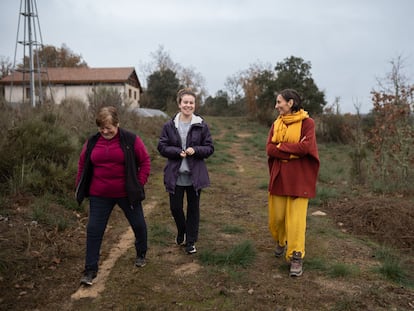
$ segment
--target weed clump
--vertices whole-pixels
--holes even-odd
[[[207,265],[230,266],[238,266],[247,267],[255,260],[256,252],[251,241],[245,241],[224,252],[215,252],[210,250],[203,252],[200,256],[200,260],[203,264]]]

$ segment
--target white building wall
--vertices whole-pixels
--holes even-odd
[[[29,99],[30,98],[26,98],[26,91],[25,91],[28,86],[23,87],[18,85],[14,85],[12,89],[10,86],[5,86],[5,100],[12,103],[18,103],[24,101],[22,100],[28,101]]]
[[[50,98],[52,97],[55,102],[55,103],[59,104],[63,101],[62,100],[71,98],[83,101],[86,105],[88,102],[87,95],[92,92],[92,87],[90,86],[76,86],[68,85],[70,86],[62,85],[54,85],[49,89],[47,91],[47,97]],[[52,95],[51,97],[50,93],[51,91]]]
[[[124,101],[124,104],[128,104],[132,108],[138,108],[139,104],[140,94],[139,89],[127,84],[120,84],[116,85],[112,84],[95,86],[93,85],[62,85],[52,85],[49,89],[47,86],[45,97],[49,99],[53,97],[53,99],[56,104],[60,104],[62,100],[72,98],[80,100],[88,104],[88,94],[92,93],[93,88],[98,87],[116,88],[120,93]],[[18,103],[24,101],[28,101],[26,89],[28,86],[14,85],[11,93],[11,86],[5,86],[5,99],[13,103]]]

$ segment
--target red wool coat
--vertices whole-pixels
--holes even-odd
[[[271,195],[287,196],[311,198],[316,196],[316,184],[320,164],[315,133],[315,125],[313,119],[307,118],[302,121],[302,126],[299,143],[290,143],[284,142],[280,144],[276,144],[271,142],[273,134],[273,124],[270,130],[266,145],[266,150],[268,157],[268,163],[270,178],[268,189]],[[299,158],[290,159],[291,154]],[[307,137],[302,141],[303,137]]]

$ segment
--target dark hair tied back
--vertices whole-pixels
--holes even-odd
[[[293,100],[293,104],[291,110],[293,111],[291,112],[296,112],[303,108],[302,104],[302,100],[299,94],[296,90],[292,89],[285,89],[279,92],[279,93],[286,101]]]

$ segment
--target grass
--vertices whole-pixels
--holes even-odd
[[[317,188],[316,198],[311,198],[309,201],[310,204],[313,205],[321,206],[329,202],[329,200],[337,198],[338,196],[337,190],[331,187],[326,187],[320,184]]]
[[[381,247],[375,251],[374,255],[380,262],[380,266],[375,268],[374,267],[374,271],[380,274],[388,280],[404,286],[414,287],[414,281],[410,280],[409,275],[407,271],[407,267],[405,267],[403,262],[392,253],[394,252],[390,249],[385,247]]]
[[[214,156],[212,156],[206,160],[206,162],[209,167],[209,169],[211,165],[213,170],[216,166],[220,166],[228,164],[234,162],[235,156],[230,153],[229,154],[229,149],[228,145],[220,141],[215,141],[214,143],[215,147],[215,151],[213,155]]]
[[[306,270],[320,271],[326,273],[326,275],[332,278],[341,278],[357,276],[360,272],[358,267],[354,265],[351,265],[339,262],[331,262],[328,258],[324,257],[314,257],[310,256],[309,258],[306,258],[305,263]]]
[[[84,211],[84,207],[82,205],[78,205],[77,201],[72,199],[65,196],[61,196],[63,197],[58,197],[56,198],[56,202],[60,205],[65,207],[66,209],[74,211],[80,212]]]
[[[263,190],[267,190],[268,188],[268,181],[263,181],[259,183],[258,188],[258,189]]]
[[[168,245],[170,240],[171,240],[172,233],[165,225],[158,223],[153,223],[149,226],[148,231],[148,235],[150,238],[152,243],[160,245]]]
[[[345,236],[344,234],[339,231],[334,227],[333,228],[333,223],[331,219],[327,217],[317,216],[319,217],[308,215],[307,218],[307,223],[312,236],[317,237],[321,237],[321,235],[328,236],[334,236],[337,238],[344,238]],[[318,243],[320,242],[315,242]]]
[[[223,233],[230,234],[234,234],[243,233],[245,231],[244,228],[238,227],[240,226],[229,225],[227,224],[222,230]]]
[[[228,144],[231,143],[235,142],[240,138],[237,135],[237,133],[231,132],[227,132],[224,136],[224,138],[222,140]]]
[[[389,260],[386,251],[379,251],[375,260],[367,256],[367,251],[377,248],[340,231],[330,217],[329,212],[326,217],[308,216],[307,246],[304,277],[296,280],[289,278],[284,260],[276,261],[271,248],[272,240],[267,228],[267,169],[261,160],[265,161],[264,140],[267,134],[267,128],[233,120],[212,118],[212,126],[216,152],[208,161],[208,167],[211,174],[212,186],[203,191],[200,225],[200,240],[197,254],[189,256],[173,244],[174,224],[168,209],[168,195],[163,187],[162,172],[165,160],[154,156],[152,173],[148,186],[148,202],[156,205],[147,216],[148,236],[150,244],[149,263],[144,269],[131,269],[132,248],[113,268],[104,293],[97,299],[83,299],[73,303],[73,310],[107,309],[128,310],[210,310],[216,308],[223,310],[381,310],[385,308],[403,310],[407,305],[408,290],[390,283],[404,284],[407,270],[398,254]],[[43,274],[49,271],[49,257],[39,270],[42,276],[36,279],[36,286],[25,295],[19,296],[22,287],[8,287],[6,292],[16,292],[3,302],[4,306],[16,304],[23,310],[34,309],[44,302],[53,301],[53,309],[59,308],[63,299],[69,297],[78,282],[78,276],[72,277],[74,271],[81,271],[83,251],[77,240],[73,239],[74,248],[61,259],[70,259],[53,271],[57,278],[46,279],[48,284],[64,279],[70,285],[54,289],[54,295],[42,296],[38,288],[46,289]],[[320,149],[322,172],[317,200],[310,202],[316,209],[324,210],[317,205],[341,198],[344,192],[353,190],[346,184],[349,160],[344,146],[322,145]],[[196,273],[177,275],[175,271],[195,264],[203,266]],[[79,230],[66,232],[83,238],[85,222],[78,222]],[[20,243],[17,248],[12,236],[7,251],[18,249],[27,250],[26,244]],[[120,211],[116,215],[122,217],[115,227],[122,231],[127,223]],[[0,261],[0,270],[12,270],[13,261],[5,262]],[[110,237],[116,242],[117,233],[112,229],[104,239],[104,247]],[[47,210],[46,206],[36,211],[38,219],[43,219]],[[73,213],[74,209],[62,200],[57,203],[66,206],[66,212]],[[347,262],[364,262],[361,267],[362,273],[353,265]],[[237,170],[234,151],[237,157],[244,170]],[[15,279],[10,284],[24,285],[22,281]],[[348,247],[356,252],[342,253]],[[38,251],[38,245],[32,245],[32,250]],[[251,134],[237,137],[234,133]],[[339,262],[344,255],[347,263]],[[40,264],[29,257],[30,263]],[[6,213],[7,209],[1,209],[0,214]],[[24,230],[20,237],[26,238]],[[372,266],[377,266],[373,274]],[[390,286],[398,289],[390,291]],[[1,260],[4,253],[0,251]],[[365,277],[368,269],[369,277]]]
[[[32,212],[32,220],[39,223],[49,226],[57,228],[58,231],[63,231],[70,226],[72,220],[62,213],[62,208],[58,205],[52,202],[48,196],[37,197],[31,204]]]
[[[357,266],[341,263],[334,263],[328,268],[327,272],[328,276],[332,277],[333,278],[342,278],[346,277],[355,276],[359,274],[359,269]]]
[[[215,252],[211,250],[207,250],[200,253],[200,261],[205,265],[228,266],[237,266],[246,267],[250,265],[254,261],[256,254],[252,241],[244,241],[229,250],[224,252]]]
[[[314,257],[310,256],[309,258],[306,258],[305,265],[306,265],[306,269],[309,270],[325,271],[328,269],[326,259],[319,257]]]
[[[339,301],[336,302],[331,310],[332,311],[348,311],[361,310],[365,309],[361,302],[359,301],[354,297],[342,296]]]
[[[326,145],[324,144],[319,144],[318,146],[321,166],[320,167],[319,175],[318,179],[320,183],[335,184],[340,184],[344,182],[349,182],[350,178],[350,173],[348,170],[352,165],[352,160],[347,154],[347,150],[350,146],[331,144]]]
[[[384,276],[387,279],[399,284],[406,285],[408,285],[407,273],[402,266],[401,262],[394,258],[384,261],[382,264],[378,269],[378,272]]]

